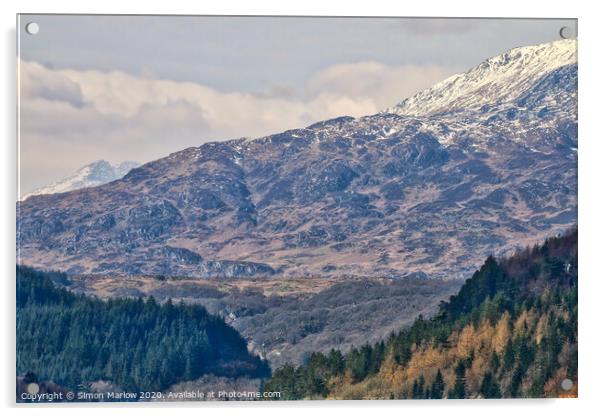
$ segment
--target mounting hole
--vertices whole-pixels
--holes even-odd
[[[26,32],[31,35],[36,35],[39,31],[39,25],[35,22],[29,22],[25,27]]]
[[[563,379],[561,383],[561,388],[566,391],[571,390],[573,386],[573,381],[569,379]]]
[[[28,393],[32,395],[36,395],[39,391],[40,389],[38,384],[36,383],[31,383],[27,385],[26,389]]]
[[[559,33],[560,37],[564,39],[568,39],[573,37],[573,30],[572,28],[567,26],[563,26],[560,30]]]

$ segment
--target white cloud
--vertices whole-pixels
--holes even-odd
[[[308,82],[307,87],[309,92],[313,95],[327,92],[340,97],[347,97],[354,100],[369,100],[373,102],[375,107],[380,110],[390,106],[418,92],[451,75],[456,71],[436,66],[389,66],[378,62],[370,61],[357,63],[334,65],[314,75]]]
[[[25,62],[21,61],[20,72],[20,95],[23,100],[39,98],[52,101],[65,101],[76,107],[82,106],[82,94],[78,84],[70,79],[66,76],[56,72],[50,71],[41,65],[33,62]]]
[[[450,75],[451,71],[441,67],[389,66],[376,62],[364,62],[331,66],[315,74],[307,83],[303,91],[297,94],[285,87],[286,94],[233,92],[223,92],[200,84],[139,77],[117,71],[108,72],[49,69],[33,61],[20,61],[21,130],[21,192],[25,192],[69,174],[82,165],[101,158],[114,162],[131,159],[145,162],[189,146],[197,146],[208,141],[242,137],[256,137],[292,128],[303,127],[314,122],[343,115],[360,116],[374,113]]]

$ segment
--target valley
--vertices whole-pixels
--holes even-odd
[[[286,281],[279,279],[260,280],[182,279],[160,279],[149,277],[72,276],[63,285],[72,291],[107,298],[129,297],[133,298],[153,296],[159,302],[171,301],[203,305],[210,313],[220,316],[241,333],[248,343],[249,349],[256,354],[267,359],[272,367],[276,368],[286,363],[300,364],[314,351],[326,352],[333,348],[345,351],[368,342],[376,342],[387,337],[390,332],[409,324],[420,315],[427,317],[434,313],[440,301],[448,298],[460,288],[461,280],[451,280],[406,278],[401,280],[377,279],[336,280],[325,278],[317,278]]]

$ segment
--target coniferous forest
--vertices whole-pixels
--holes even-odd
[[[175,383],[196,379],[205,374],[233,377],[239,376],[262,377],[269,375],[268,366],[257,357],[249,354],[244,339],[220,318],[209,314],[202,306],[166,303],[158,304],[152,297],[145,301],[141,299],[111,299],[106,301],[73,293],[55,286],[52,279],[65,279],[60,273],[38,271],[27,267],[17,266],[17,374],[33,376],[38,380],[50,380],[60,385],[74,389],[79,385],[101,380],[109,381],[123,390],[160,391]]]
[[[263,388],[267,391],[274,390],[281,391],[283,399],[333,398],[346,399],[402,399],[557,397],[575,397],[577,393],[577,229],[563,236],[547,239],[543,245],[529,248],[503,259],[489,257],[481,267],[448,302],[441,302],[437,316],[428,320],[420,318],[410,327],[391,334],[386,341],[353,349],[344,355],[334,349],[326,354],[314,352],[303,366],[287,365],[277,370]]]
[[[373,345],[363,345],[344,354],[336,350],[326,353],[314,352],[302,366],[285,365],[264,382],[263,391],[279,391],[282,399],[335,398],[346,399],[409,399],[543,397],[575,397],[577,393],[577,229],[505,258],[489,258],[449,301],[440,304],[438,313],[430,319],[419,318],[410,326]],[[17,265],[17,373],[41,380],[50,380],[68,388],[98,380],[110,381],[121,389],[159,391],[179,382],[196,379],[206,374],[231,377],[270,377],[267,364],[247,352],[246,342],[235,330],[200,306],[157,302],[153,299],[100,299],[74,293],[56,286],[53,281],[67,280],[61,273],[39,271]],[[562,383],[571,380],[569,387]]]

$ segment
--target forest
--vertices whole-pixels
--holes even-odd
[[[440,304],[437,314],[430,319],[418,318],[412,326],[390,334],[387,339],[372,345],[367,344],[353,349],[345,355],[335,349],[327,353],[313,353],[302,366],[286,365],[278,369],[264,385],[266,391],[281,391],[281,400],[328,398],[345,399],[428,399],[577,397],[577,270],[577,228],[563,235],[547,239],[543,244],[528,248],[506,258],[489,257],[475,274],[466,281],[458,293]]]
[[[51,381],[65,387],[75,389],[100,380],[111,382],[118,389],[137,391],[160,391],[176,383],[196,379],[206,374],[229,377],[267,377],[270,371],[266,363],[248,352],[245,340],[220,318],[210,314],[200,305],[173,304],[170,300],[160,305],[153,297],[146,299],[116,299],[104,300],[71,292],[55,285],[52,281],[66,281],[65,276],[56,272],[44,272],[22,266],[16,266],[17,312],[16,316],[17,374],[32,380]]]

